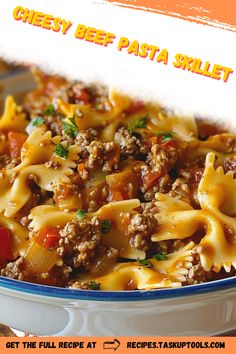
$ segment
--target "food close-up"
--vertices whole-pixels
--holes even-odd
[[[235,239],[236,235],[236,179],[236,134],[228,131],[228,127],[195,117],[182,117],[154,103],[132,99],[100,85],[92,85],[35,72],[38,87],[25,95],[22,103],[16,103],[12,95],[6,98],[0,126],[0,275],[17,280],[73,289],[129,291],[179,287],[207,282],[235,275],[236,257]]]

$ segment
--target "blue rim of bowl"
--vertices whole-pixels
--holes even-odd
[[[0,276],[0,293],[2,288],[28,294],[68,300],[79,300],[102,301],[118,301],[122,302],[127,301],[138,301],[162,299],[176,298],[201,294],[204,294],[212,292],[220,291],[232,288],[236,288],[236,276],[201,284],[184,286],[180,288],[149,290],[119,291],[107,291],[85,290],[62,288],[48,286],[25,282],[3,277]]]

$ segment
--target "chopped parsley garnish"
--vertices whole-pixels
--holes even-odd
[[[70,118],[69,119],[70,123],[75,127],[77,128],[77,126],[75,121],[75,117],[74,116]]]
[[[129,122],[128,125],[128,129],[131,134],[135,129],[145,128],[147,123],[148,116],[147,115],[143,117],[138,119],[134,122]]]
[[[90,281],[88,284],[89,289],[94,290],[100,290],[101,284],[102,283],[98,283],[94,281]]]
[[[54,152],[56,155],[64,159],[67,159],[69,154],[69,146],[70,146],[68,143],[66,147],[65,147],[60,143],[56,145]]]
[[[82,219],[86,216],[86,214],[82,209],[78,209],[76,213],[77,218],[81,220]]]
[[[67,122],[64,122],[63,125],[63,129],[66,135],[71,136],[71,137],[76,138],[76,137],[78,133],[78,129],[74,127],[74,126]]]
[[[44,113],[46,116],[50,116],[54,114],[55,110],[55,108],[53,104],[49,104],[45,110]]]
[[[32,119],[29,123],[26,128],[26,132],[30,135],[35,128],[36,127],[37,127],[44,123],[44,119],[42,117],[39,117]]]
[[[156,134],[161,137],[163,143],[164,142],[168,142],[172,140],[173,138],[173,133],[171,132],[163,132]]]
[[[166,255],[161,252],[160,253],[153,255],[153,258],[159,261],[166,260],[167,259],[167,255]]]
[[[102,220],[101,226],[101,230],[102,234],[108,234],[110,232],[112,225],[111,221],[106,219],[104,220]]]
[[[137,260],[139,264],[147,268],[152,268],[152,263],[149,261],[151,260],[145,259],[142,260],[138,258]]]
[[[63,122],[63,127],[65,134],[74,138],[76,138],[76,137],[78,133],[78,128],[75,122],[75,118],[73,117],[71,118],[69,118],[69,122]]]
[[[31,122],[33,127],[34,126],[38,126],[44,123],[44,119],[42,117],[38,117],[36,118],[34,118]]]

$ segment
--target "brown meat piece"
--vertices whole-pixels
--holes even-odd
[[[4,154],[0,156],[0,169],[4,168],[9,169],[11,169],[15,167],[19,164],[21,160],[19,156],[19,158],[13,158],[12,160],[10,156]]]
[[[96,250],[101,241],[101,229],[100,220],[95,216],[90,220],[85,218],[81,220],[75,220],[67,223],[64,228],[60,232],[61,238],[59,242],[59,247],[57,250],[58,254],[63,257],[64,262],[73,268],[84,267],[89,267],[95,255]]]
[[[44,122],[49,130],[51,130],[53,136],[58,135],[62,135],[63,127],[63,120],[61,115],[55,111],[55,113],[51,115],[45,116],[44,114]]]
[[[147,143],[143,140],[141,136],[130,133],[127,128],[123,127],[121,127],[115,134],[114,140],[120,145],[122,158],[126,158],[129,156],[135,156],[139,154],[147,154],[149,150],[149,147]]]
[[[157,221],[154,216],[154,215],[150,213],[148,214],[135,214],[132,218],[127,230],[127,235],[129,239],[129,242],[131,246],[141,250],[146,251],[148,250],[148,245],[150,241],[152,235],[154,231],[157,226]]]
[[[196,284],[206,282],[211,280],[214,279],[215,275],[216,274],[212,271],[207,272],[207,271],[204,270],[200,262],[200,259],[198,254],[196,253],[194,254],[193,255],[193,265],[189,270],[187,277],[187,284],[192,285],[192,284]]]
[[[141,162],[135,164],[133,169],[139,180],[142,181],[142,185],[140,186],[140,190],[143,195],[144,201],[149,202],[153,200],[156,192],[166,193],[170,190],[172,181],[169,175],[170,174],[164,174],[163,176],[158,173],[153,172],[150,167],[145,162]],[[145,181],[146,177],[147,177],[153,174],[152,173],[158,177],[154,179],[152,183],[148,183]]]
[[[223,162],[224,169],[226,173],[230,171],[233,171],[234,173],[234,179],[236,176],[236,158],[231,157],[229,158],[225,158]]]
[[[1,276],[9,277],[9,278],[21,280],[26,280],[26,273],[24,270],[24,261],[22,257],[20,257],[20,258],[13,262],[8,263],[6,267],[1,270]]]
[[[172,185],[171,190],[168,194],[169,194],[169,196],[174,198],[179,199],[189,204],[191,204],[191,199],[190,190],[189,186],[184,179],[179,178],[178,177]]]
[[[79,132],[76,138],[75,143],[82,147],[82,148],[88,146],[92,141],[97,140],[98,136],[98,134],[97,130],[93,128],[88,128],[90,129],[79,131]]]
[[[160,173],[161,175],[165,175],[172,168],[173,168],[177,160],[178,156],[178,150],[177,148],[173,146],[166,148],[162,147],[158,144],[154,144],[151,149],[151,151],[148,155],[147,159],[147,163],[149,164],[153,171]]]
[[[171,179],[169,175],[167,174],[162,177],[159,178],[156,182],[154,186],[147,190],[146,189],[143,185],[141,188],[142,193],[143,191],[143,196],[145,201],[148,202],[152,201],[154,198],[156,193],[158,192],[162,193],[166,193],[169,191],[171,184]]]
[[[85,164],[88,170],[95,170],[99,168],[100,167],[105,172],[110,172],[113,170],[119,169],[118,168],[120,157],[120,149],[118,145],[114,142],[102,142],[97,140],[93,140],[86,148],[86,153],[87,157],[86,161],[83,161]],[[85,151],[83,151],[82,154],[82,158],[84,157]]]

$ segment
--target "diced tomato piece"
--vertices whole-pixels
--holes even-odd
[[[90,101],[90,96],[86,89],[81,89],[80,87],[74,86],[73,91],[74,95],[74,99],[75,103],[78,103],[83,102],[84,104],[88,104]]]
[[[137,101],[133,102],[131,106],[124,112],[127,114],[134,114],[142,110],[144,107],[145,106],[143,101]]]
[[[8,228],[4,227],[0,227],[0,260],[13,260],[12,243],[10,231]]]
[[[25,134],[13,132],[9,132],[8,134],[9,146],[9,151],[11,158],[15,158],[20,157],[22,147],[27,138],[27,135]]]
[[[59,233],[59,229],[55,227],[51,227],[49,226],[42,229],[38,232],[38,236],[36,238],[36,242],[38,243],[47,249],[50,249],[55,248],[58,246],[60,238]]]
[[[143,209],[141,205],[138,207],[133,209],[139,213],[142,213]]]
[[[163,142],[161,145],[166,148],[171,147],[175,147],[176,146],[176,142],[172,140],[171,140],[167,142]]]
[[[59,185],[54,194],[53,198],[57,204],[58,202],[59,204],[60,200],[66,199],[72,195],[73,195],[73,189],[66,185],[60,184],[62,185]]]
[[[131,198],[128,192],[126,191],[122,191],[124,192],[121,192],[123,200],[126,200],[131,199]]]
[[[152,187],[160,177],[161,176],[159,172],[151,172],[147,174],[146,174],[143,179],[144,186],[148,189]]]
[[[82,89],[79,97],[79,100],[85,103],[86,104],[88,104],[90,100],[90,97],[87,91],[83,89],[83,91]]]

